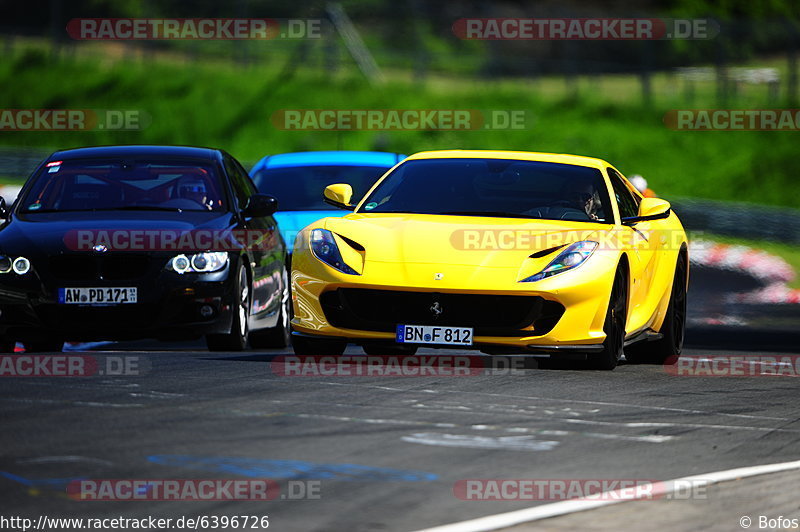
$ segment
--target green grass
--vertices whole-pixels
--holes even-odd
[[[287,70],[276,60],[259,67],[238,68],[222,60],[189,61],[184,58],[155,56],[147,63],[135,58],[76,55],[56,61],[44,50],[18,48],[15,57],[0,64],[0,80],[5,108],[134,109],[147,114],[152,122],[141,131],[0,132],[0,145],[53,148],[120,143],[155,143],[200,145],[222,147],[244,162],[254,162],[266,154],[300,150],[335,149],[382,149],[408,153],[431,149],[458,148],[508,149],[573,153],[606,158],[626,174],[641,173],[661,196],[678,195],[798,207],[800,189],[797,132],[680,132],[667,129],[661,120],[668,109],[714,107],[714,84],[696,84],[691,105],[683,99],[682,81],[665,74],[653,78],[653,106],[642,106],[637,79],[629,75],[578,79],[575,92],[561,79],[475,81],[465,78],[431,76],[424,85],[414,83],[407,71],[387,72],[388,84],[373,88],[352,68],[343,68],[333,75],[324,75],[317,67]],[[440,109],[525,110],[531,118],[523,130],[427,131],[282,131],[273,126],[269,117],[279,109]],[[748,108],[768,107],[765,87],[746,87],[729,107]]]
[[[702,239],[724,244],[737,245],[741,245],[764,251],[782,258],[793,268],[798,275],[793,281],[788,284],[791,288],[800,289],[800,248],[785,244],[768,241],[760,241],[720,235],[715,234],[703,233]]]

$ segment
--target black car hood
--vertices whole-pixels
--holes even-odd
[[[236,221],[231,213],[183,211],[179,212],[141,211],[88,212],[27,213],[13,216],[11,220],[0,226],[0,253],[12,255],[52,255],[76,250],[76,236],[79,231],[96,233],[120,231],[175,232],[180,233],[199,230],[213,232],[229,230],[235,225]],[[148,249],[142,251],[158,251]]]

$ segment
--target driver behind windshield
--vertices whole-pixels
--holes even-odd
[[[33,179],[33,183],[22,199],[22,213],[43,213],[48,212],[114,210],[118,209],[214,211],[224,208],[224,197],[220,191],[220,185],[214,167],[204,162],[184,161],[145,161],[129,163],[112,160],[76,160],[72,161],[58,161],[40,169]]]
[[[575,208],[586,213],[589,218],[593,220],[601,220],[600,212],[601,203],[599,194],[592,182],[584,182],[575,188],[572,200]]]
[[[192,178],[188,179],[185,179],[179,182],[177,188],[177,198],[187,199],[195,202],[209,210],[212,210],[212,202],[209,200],[204,180],[200,178]]]

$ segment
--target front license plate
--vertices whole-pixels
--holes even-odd
[[[447,345],[470,346],[473,344],[473,329],[464,327],[433,326],[423,325],[397,325],[396,342],[401,343],[434,344],[439,345]]]
[[[93,288],[82,287],[78,288],[58,288],[58,303],[63,304],[100,305],[132,304],[137,302],[137,287],[101,287]]]

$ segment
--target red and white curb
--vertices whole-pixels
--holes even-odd
[[[779,304],[800,304],[800,290],[796,289],[792,289],[780,283],[776,283],[755,291],[734,295],[734,301],[741,303],[756,303]]]
[[[786,285],[796,278],[796,273],[790,264],[780,257],[763,251],[740,245],[721,244],[705,240],[690,241],[690,262],[695,265],[737,272],[750,276],[762,282],[766,286],[750,292],[732,295],[735,302],[760,304],[800,304],[800,290],[791,288]]]

